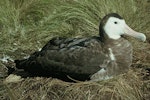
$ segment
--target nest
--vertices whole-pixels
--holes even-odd
[[[22,80],[22,81],[15,83],[3,83],[3,88],[4,86],[5,90],[2,90],[6,92],[1,98],[6,99],[19,100],[17,99],[24,100],[39,100],[37,99],[44,100],[50,100],[48,99],[55,100],[141,100],[145,98],[148,94],[146,92],[148,88],[147,89],[146,81],[143,81],[143,76],[147,75],[140,70],[129,70],[127,73],[117,76],[112,79],[96,82],[92,82],[88,81],[82,82],[72,83],[66,82],[56,79],[40,77],[27,78]]]

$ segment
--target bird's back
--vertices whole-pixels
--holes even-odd
[[[102,44],[99,37],[81,38],[62,38],[58,37],[60,38],[54,38],[47,43],[42,49],[41,51],[33,53],[28,59],[22,60],[16,60],[16,67],[24,69],[29,72],[36,75],[49,76],[55,77],[62,78],[66,77],[67,75],[71,77],[76,79],[77,78],[82,80],[83,79],[84,80],[89,78],[89,76],[95,73],[99,70],[101,69],[100,66],[100,65],[107,57],[103,52],[101,44]]]

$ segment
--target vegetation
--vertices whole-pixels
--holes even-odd
[[[6,52],[10,52],[15,51],[19,49],[27,51],[34,50],[39,48],[43,46],[43,44],[49,40],[51,38],[55,36],[85,36],[98,35],[98,28],[99,22],[104,15],[111,12],[116,12],[118,13],[125,18],[128,24],[135,29],[142,32],[147,33],[148,31],[149,24],[149,20],[140,20],[143,19],[149,19],[150,14],[149,13],[145,13],[146,7],[144,6],[148,3],[146,1],[134,0],[126,0],[128,1],[122,0],[115,0],[111,1],[107,0],[97,0],[93,2],[92,0],[80,0],[82,1],[74,0],[65,0],[61,1],[49,0],[1,0],[0,5],[0,31],[1,35],[0,42],[1,42],[0,46],[3,47],[0,51],[5,53]]]
[[[98,30],[99,22],[103,16],[111,12],[115,12],[121,15],[126,21],[129,26],[138,31],[145,33],[147,37],[147,42],[144,44],[129,38],[135,47],[134,58],[133,66],[142,68],[143,67],[150,67],[150,56],[149,52],[150,48],[149,44],[150,42],[150,34],[149,36],[150,30],[150,10],[149,12],[150,3],[146,0],[86,0],[0,0],[0,58],[2,58],[6,55],[14,59],[21,58],[28,55],[38,49],[42,47],[47,41],[53,37],[57,36],[74,37],[83,37],[95,35],[98,35],[99,31]],[[143,96],[140,90],[143,85],[137,84],[131,81],[125,82],[129,79],[120,81],[121,75],[120,78],[113,80],[113,82],[122,82],[125,84],[117,83],[120,85],[116,85],[116,83],[111,84],[111,79],[109,83],[104,85],[108,86],[112,86],[113,88],[111,93],[116,94],[121,98],[127,98],[123,100],[133,99],[131,100],[140,100]],[[103,90],[99,88],[97,88],[101,90],[94,91],[91,89],[87,90],[86,87],[93,85],[100,86],[106,82],[102,82],[98,83],[92,83],[89,82],[81,84],[76,84],[64,83],[63,87],[64,89],[71,85],[70,89],[68,93],[76,88],[83,97],[85,96],[87,100],[92,100],[92,96],[96,95],[97,91],[100,95]],[[130,90],[125,91],[124,85],[126,85],[131,89],[133,84],[135,84],[133,89],[135,93],[132,91],[131,95],[128,94],[126,95],[122,94],[125,92],[129,92]],[[58,97],[54,99],[60,99],[62,95],[60,96],[58,92],[52,92],[50,93]],[[86,93],[88,94],[93,93],[89,99],[85,94],[85,90],[90,91]],[[10,94],[12,90],[7,86],[2,86],[2,88],[8,89]],[[42,87],[43,84],[38,87],[42,90],[38,90],[42,92],[46,86]],[[29,85],[28,80],[31,79],[24,80],[25,84]],[[1,62],[0,69],[5,66]],[[78,93],[74,91],[74,94],[69,95],[75,95]],[[43,82],[48,82],[44,78]],[[18,83],[22,86],[23,83]],[[137,79],[138,76],[133,78]],[[51,90],[52,87],[48,90],[53,91]],[[117,91],[115,87],[118,87]],[[56,83],[52,81],[57,85],[57,80]],[[19,91],[21,92],[23,90],[18,90]],[[119,86],[124,86],[120,88]],[[13,98],[15,97],[11,94]],[[34,85],[34,82],[37,82],[32,81]]]

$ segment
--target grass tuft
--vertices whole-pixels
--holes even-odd
[[[94,35],[98,35],[99,31],[98,30],[99,23],[103,16],[104,16],[109,13],[115,12],[123,16],[128,24],[136,30],[139,31],[143,32],[147,34],[149,33],[149,26],[150,20],[145,19],[149,19],[150,15],[149,13],[144,13],[148,10],[146,9],[148,6],[146,0],[141,1],[137,0],[129,0],[125,1],[119,0],[113,0],[109,1],[105,0],[97,0],[93,2],[94,1],[88,0],[80,0],[82,1],[74,0],[73,1],[67,0],[62,1],[48,0],[1,0],[0,5],[0,33],[1,35],[0,42],[4,44],[0,44],[1,48],[0,51],[4,52],[5,53],[12,52],[16,50],[20,50],[27,51],[36,50],[41,47],[51,38],[55,36],[76,37],[82,37]]]
[[[24,99],[22,100],[31,99],[42,99],[46,100],[50,99],[59,100],[59,99],[64,100],[130,100],[128,99],[135,100],[141,100],[144,98],[143,93],[143,88],[142,90],[143,85],[143,81],[141,80],[142,76],[140,76],[140,70],[135,72],[136,71],[130,70],[128,73],[118,76],[113,79],[97,82],[89,82],[69,83],[65,82],[55,79],[52,80],[51,78],[28,78],[25,80],[21,82],[17,83],[7,84],[7,86],[10,90],[11,92],[12,90],[14,91],[14,95],[16,95],[15,99]]]
[[[114,12],[120,14],[126,21],[126,23],[134,29],[141,32],[145,33],[147,37],[147,42],[145,43],[134,42],[134,40],[130,41],[134,43],[134,59],[133,66],[144,68],[149,68],[150,64],[149,62],[150,56],[149,56],[150,27],[150,9],[149,11],[150,3],[146,0],[94,0],[96,1],[88,0],[0,0],[0,58],[7,56],[15,59],[22,58],[37,50],[43,46],[47,41],[53,37],[57,36],[74,37],[83,37],[95,35],[98,35],[98,29],[99,23],[103,16],[107,15],[106,14]],[[69,100],[100,100],[98,99],[107,100],[109,99],[114,100],[140,100],[150,95],[148,90],[150,89],[149,80],[143,82],[140,76],[142,72],[134,71],[129,71],[128,73],[119,76],[111,80],[101,81],[96,83],[94,82],[69,83],[54,79],[48,78],[28,78],[21,82],[17,83],[7,84],[7,88],[4,84],[0,84],[0,98],[4,98],[9,99],[8,97],[16,99],[32,99],[39,100],[37,99],[49,100],[49,98],[56,100],[60,99]],[[0,71],[3,66],[0,61]],[[11,94],[12,90],[14,92]]]

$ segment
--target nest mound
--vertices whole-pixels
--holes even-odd
[[[65,82],[60,80],[49,78],[38,77],[30,78],[23,79],[21,82],[13,83],[3,83],[3,87],[5,88],[5,94],[2,98],[7,100],[8,99],[19,100],[17,99],[26,100],[39,100],[37,99],[44,100],[50,100],[48,99],[55,100],[130,100],[128,99],[135,100],[141,100],[145,98],[148,98],[148,91],[146,94],[147,88],[148,90],[147,85],[144,85],[148,82],[147,81],[143,81],[143,75],[145,75],[142,70],[129,70],[128,73],[123,74],[116,77],[115,78],[103,81],[95,82],[88,82],[90,81],[73,83]]]

